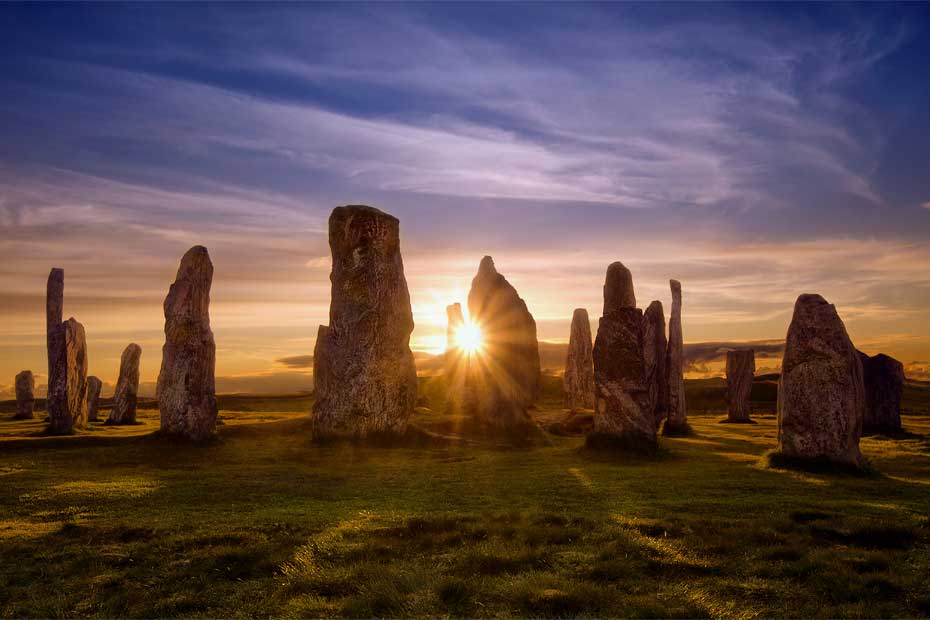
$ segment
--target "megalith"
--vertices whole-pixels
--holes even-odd
[[[399,435],[405,432],[417,398],[417,376],[409,339],[414,326],[409,295],[401,257],[398,219],[373,207],[361,205],[335,207],[329,219],[329,242],[332,254],[330,325],[320,327],[314,352],[314,376],[313,433],[316,438],[333,437],[363,438],[372,435]]]
[[[538,429],[528,412],[538,396],[541,378],[536,322],[514,287],[496,270],[492,257],[486,256],[481,259],[478,271],[472,282],[467,301],[470,319],[481,331],[482,345],[478,353],[468,360],[463,408],[479,424],[490,430],[521,438]]]
[[[728,421],[742,423],[750,421],[751,408],[750,399],[755,370],[754,349],[732,350],[727,352],[726,363],[726,373],[728,416]]]
[[[170,287],[164,303],[165,327],[165,342],[162,353],[162,361],[156,387],[162,433],[196,440],[206,439],[214,432],[218,411],[215,390],[215,344],[209,317],[210,292],[214,269],[206,247],[194,245],[182,257],[175,281]]]
[[[140,374],[140,359],[142,351],[138,344],[130,343],[122,354],[118,378],[114,394],[113,404],[106,423],[115,425],[130,424],[135,424]]]
[[[16,402],[16,412],[14,416],[15,420],[34,419],[35,381],[34,374],[29,370],[24,370],[17,374],[14,381]]]
[[[880,354],[870,357],[862,352],[858,352],[863,367],[863,371],[867,405],[863,423],[863,432],[874,433],[893,433],[901,431],[901,400],[905,379],[903,363],[885,354]]]
[[[102,382],[97,376],[88,376],[87,381],[87,417],[88,421],[98,421],[99,405],[100,394],[102,389]]]
[[[861,467],[864,463],[858,446],[866,409],[866,398],[861,361],[834,306],[817,294],[803,294],[797,298],[787,336],[777,399],[778,421],[778,448],[781,455],[790,459],[823,460],[846,466]]]
[[[87,388],[87,373],[88,365],[85,332],[84,327],[72,317],[62,323],[60,340],[56,339],[56,348],[54,358],[50,358],[50,371],[54,368],[55,384],[50,383],[47,398],[47,408],[49,416],[49,433],[54,434],[69,434],[75,428],[83,428],[87,418],[86,398]]]
[[[653,404],[653,416],[657,431],[667,416],[668,404],[668,379],[666,371],[667,342],[664,310],[660,301],[654,299],[644,313],[644,325],[643,329],[644,347],[644,360],[647,382],[650,392],[650,398]]]
[[[684,433],[688,431],[683,372],[683,341],[681,315],[682,298],[681,285],[679,281],[672,279],[670,283],[672,298],[672,305],[669,326],[668,345],[666,367],[668,390],[668,413],[662,433],[671,435]]]
[[[570,336],[563,377],[564,403],[566,408],[573,411],[581,409],[593,409],[595,392],[593,358],[593,345],[588,312],[585,308],[576,308],[573,313],[570,332]]]

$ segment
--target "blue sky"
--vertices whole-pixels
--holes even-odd
[[[143,377],[153,379],[158,367],[162,300],[181,254],[197,242],[208,246],[216,264],[213,317],[219,348],[218,373],[247,385],[306,380],[274,360],[311,352],[318,322],[325,322],[329,299],[325,220],[334,205],[363,202],[401,217],[403,249],[417,325],[414,347],[441,347],[445,304],[461,299],[482,255],[489,254],[526,299],[546,340],[565,340],[573,307],[585,306],[595,319],[606,264],[620,259],[633,269],[639,300],[668,299],[667,279],[680,278],[685,288],[685,339],[694,342],[782,338],[797,294],[818,291],[835,303],[860,348],[898,355],[914,376],[930,375],[930,247],[930,79],[930,4],[662,4],[3,4],[0,9],[0,192],[2,377],[29,366],[42,369],[42,296],[49,267],[66,269],[66,311],[84,322],[91,340],[91,372],[115,376],[120,350],[132,339],[143,345]]]

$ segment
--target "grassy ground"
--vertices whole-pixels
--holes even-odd
[[[760,468],[760,456],[775,445],[775,419],[763,415],[757,425],[719,425],[720,414],[692,417],[694,437],[665,439],[658,458],[610,459],[581,451],[582,438],[552,437],[549,446],[514,451],[479,445],[408,448],[370,448],[309,443],[306,398],[257,399],[227,400],[218,439],[204,447],[169,442],[150,434],[157,426],[157,412],[142,410],[138,427],[97,427],[68,438],[39,437],[42,422],[0,422],[0,616],[239,617],[265,616],[672,617],[910,617],[930,615],[930,417],[905,417],[908,437],[864,437],[862,449],[882,475],[858,479]],[[550,385],[537,416],[544,422],[562,416]],[[415,418],[421,427],[448,426],[450,417],[422,408]]]

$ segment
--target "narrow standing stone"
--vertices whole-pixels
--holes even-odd
[[[728,414],[728,421],[733,422],[749,422],[751,412],[751,403],[750,399],[755,370],[754,353],[752,349],[744,350],[728,351],[726,361],[726,371]]]
[[[164,302],[165,328],[166,341],[163,347],[162,362],[156,388],[162,432],[195,440],[205,439],[214,432],[218,412],[215,390],[215,344],[209,318],[210,289],[214,270],[207,249],[202,246],[194,246],[182,257],[175,281],[171,286]]]
[[[593,358],[593,346],[588,313],[585,308],[576,308],[573,313],[563,381],[565,407],[573,411],[584,408],[589,409],[594,409],[595,393]]]
[[[408,290],[401,257],[398,219],[377,209],[362,205],[336,207],[329,218],[329,240],[332,256],[330,323],[319,330],[314,357],[315,398],[313,408],[313,433],[315,437],[347,437],[362,438],[372,435],[399,435],[405,432],[417,398],[417,376],[409,339],[414,326]]]
[[[650,391],[650,398],[653,404],[655,426],[658,431],[663,420],[667,418],[669,397],[668,380],[666,369],[667,343],[665,328],[664,308],[659,300],[653,300],[644,313],[644,359],[647,381]]]
[[[100,393],[102,388],[102,382],[97,376],[89,376],[87,379],[87,417],[88,421],[98,421],[98,414]]]
[[[60,372],[64,365],[63,297],[64,287],[64,273],[62,268],[52,268],[47,281],[46,312],[46,325],[48,372],[46,407],[49,416],[58,419],[65,418],[68,414],[61,409],[66,406],[66,401],[62,400],[67,391],[66,380],[66,373]]]
[[[668,415],[663,430],[664,434],[674,434],[686,432],[688,428],[683,375],[683,341],[681,315],[682,295],[680,282],[673,279],[670,283],[672,298],[672,306],[669,324],[668,350],[666,368],[668,375],[669,400],[668,405]]]
[[[139,364],[142,350],[139,345],[132,343],[126,347],[122,355],[118,380],[116,386],[113,405],[106,423],[118,425],[123,424],[135,424],[140,373]]]
[[[34,407],[35,377],[31,370],[24,370],[16,375],[15,380],[16,412],[13,419],[18,420],[34,419]]]
[[[51,386],[47,398],[49,418],[49,433],[54,434],[69,434],[75,428],[84,428],[87,416],[86,400],[87,386],[87,370],[88,366],[85,333],[83,326],[72,317],[61,324],[63,345],[57,352],[57,356],[52,360],[57,380],[55,386]]]
[[[905,381],[903,363],[882,353],[871,357],[858,351],[863,367],[867,404],[862,431],[872,433],[894,433],[902,431],[900,412],[902,394]]]
[[[446,392],[446,412],[454,414],[460,413],[462,409],[462,401],[465,383],[465,377],[469,361],[468,356],[458,344],[458,332],[465,323],[461,303],[454,303],[446,307],[447,319],[447,344],[444,356],[444,377]]]

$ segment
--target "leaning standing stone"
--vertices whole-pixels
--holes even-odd
[[[329,220],[329,240],[332,256],[330,323],[319,330],[314,356],[314,378],[313,433],[315,437],[348,437],[363,438],[370,435],[403,434],[415,406],[417,395],[417,376],[409,339],[414,326],[410,302],[400,249],[399,222],[395,217],[369,206],[351,205],[334,208]]]
[[[883,353],[870,357],[859,351],[859,356],[863,366],[867,405],[862,431],[872,433],[893,433],[901,431],[900,406],[905,379],[903,363]]]
[[[35,381],[34,374],[29,370],[24,370],[16,375],[15,380],[16,412],[14,416],[14,420],[34,419],[34,403]]]
[[[175,279],[164,302],[166,340],[163,347],[162,362],[156,388],[162,432],[197,440],[205,439],[213,433],[218,412],[215,391],[215,343],[210,325],[209,312],[210,292],[213,274],[213,266],[206,247],[196,245],[183,256]]]
[[[657,430],[667,416],[668,404],[668,379],[666,371],[667,340],[665,330],[664,310],[660,301],[654,300],[644,312],[644,360],[646,372],[654,414],[655,426]]]
[[[97,376],[89,376],[87,380],[87,417],[88,421],[98,421],[99,398],[102,387],[102,382]]]
[[[668,413],[664,428],[663,433],[672,435],[688,432],[688,427],[683,375],[683,341],[681,315],[682,295],[680,282],[676,280],[670,280],[670,285],[672,296],[672,306],[669,324],[668,350],[666,368],[669,392]]]
[[[817,294],[804,294],[797,299],[792,320],[788,330],[778,392],[778,443],[781,456],[791,459],[824,460],[847,466],[860,467],[865,463],[859,451],[859,441],[866,408],[866,398],[861,361],[834,306]]]
[[[749,422],[751,412],[750,397],[755,370],[754,353],[752,349],[744,350],[728,351],[726,361],[726,371],[728,414],[728,422]]]
[[[570,337],[566,359],[563,380],[565,407],[573,411],[580,409],[594,409],[595,392],[593,360],[593,346],[588,313],[585,308],[576,308],[573,314],[571,325]]]
[[[130,343],[122,354],[118,380],[115,389],[113,405],[106,424],[134,424],[136,420],[136,411],[140,373],[139,364],[142,350],[138,344]]]
[[[62,323],[62,337],[63,345],[58,350],[54,360],[50,360],[54,368],[57,380],[54,386],[50,385],[50,391],[47,396],[49,419],[49,433],[54,434],[69,434],[75,428],[81,428],[85,425],[87,414],[86,403],[88,362],[87,357],[85,333],[83,326],[72,317]]]

